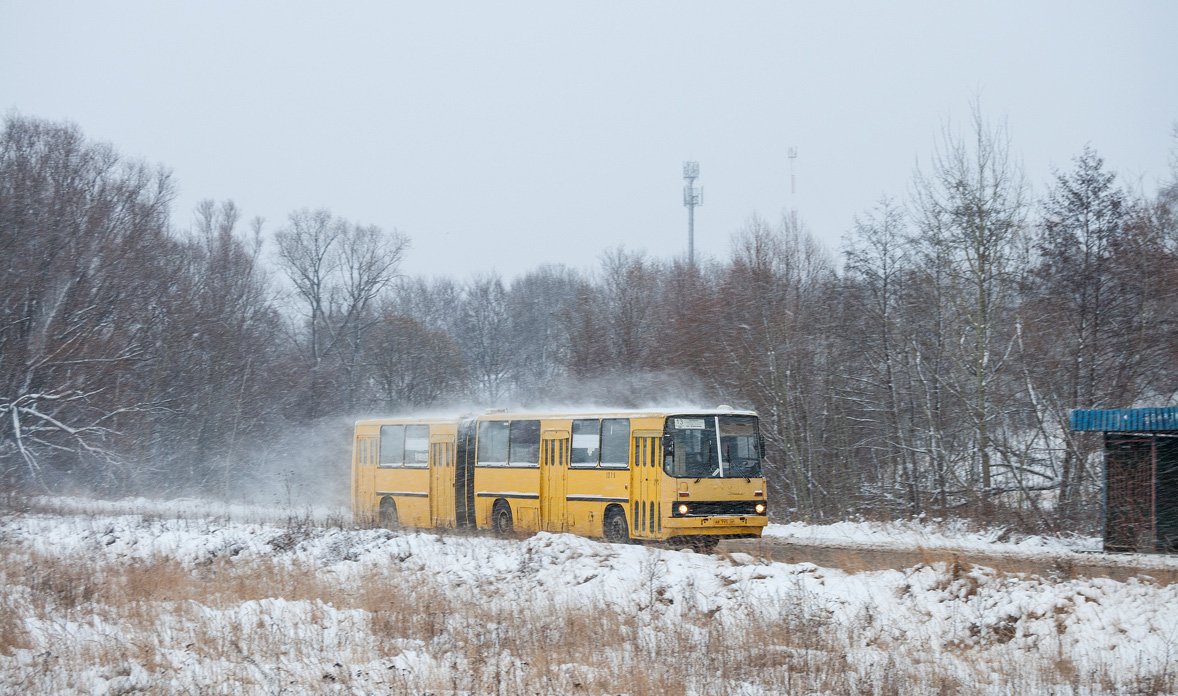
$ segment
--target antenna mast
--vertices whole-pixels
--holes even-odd
[[[702,205],[702,186],[698,191],[695,187],[695,181],[699,175],[699,164],[695,161],[686,161],[683,168],[683,175],[685,182],[683,197],[684,206],[688,208],[688,264],[694,267],[694,210],[696,206]]]
[[[794,172],[794,162],[797,157],[797,148],[791,145],[788,149],[788,157],[790,161],[790,173],[791,185],[790,200],[791,212],[790,214],[791,226],[793,230],[797,229],[796,183],[796,176]]]

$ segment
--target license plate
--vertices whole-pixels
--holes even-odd
[[[713,518],[711,523],[718,525],[729,525],[738,524],[742,523],[742,520],[735,518]]]

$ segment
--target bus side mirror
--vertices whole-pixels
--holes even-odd
[[[765,459],[766,447],[765,439],[763,435],[758,434],[759,454],[760,459]]]
[[[673,459],[674,455],[674,439],[669,435],[663,435],[662,442],[663,450],[665,459]]]

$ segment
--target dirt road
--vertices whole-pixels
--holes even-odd
[[[902,570],[921,565],[955,562],[993,568],[1007,573],[1033,575],[1055,580],[1079,577],[1105,577],[1120,581],[1136,578],[1147,582],[1147,578],[1164,585],[1178,583],[1178,557],[1134,554],[1079,553],[1062,551],[1040,552],[995,552],[937,547],[919,548],[896,548],[855,545],[810,544],[771,537],[758,539],[722,542],[717,551],[731,553],[742,552],[783,563],[812,563],[819,566],[837,568],[850,572],[858,572],[889,569]]]

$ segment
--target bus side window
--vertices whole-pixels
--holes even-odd
[[[481,465],[506,465],[508,457],[508,439],[509,423],[505,421],[482,421],[478,427],[477,454],[477,462]]]
[[[628,419],[602,419],[601,424],[601,466],[606,467],[617,467],[624,468],[629,466],[629,436],[630,424]]]
[[[398,467],[403,464],[404,444],[404,425],[383,425],[380,429],[380,444],[379,467]]]
[[[572,424],[571,466],[596,467],[599,461],[600,449],[600,421],[595,419],[575,420]]]
[[[405,455],[404,460],[405,466],[414,467],[428,467],[429,425],[410,425],[405,428]]]
[[[512,465],[538,464],[539,460],[541,433],[540,421],[512,421],[510,431],[510,451],[509,458]]]

